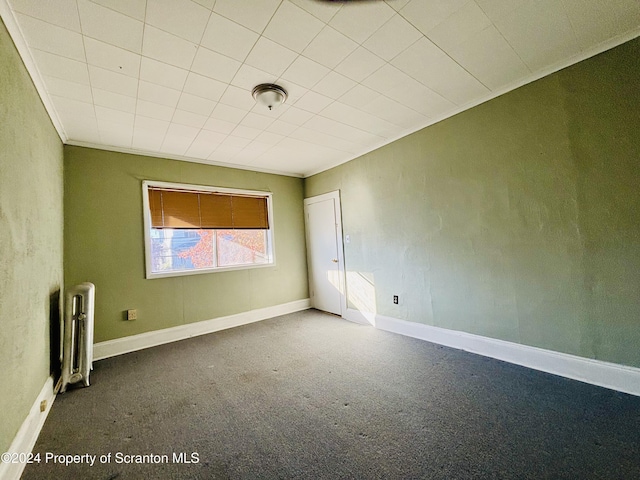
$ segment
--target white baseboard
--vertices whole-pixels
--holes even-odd
[[[367,325],[371,325],[375,326],[375,314],[371,313],[364,312],[354,309],[348,308],[343,316],[345,319],[355,323]]]
[[[595,385],[634,395],[640,396],[640,368],[621,365],[548,350],[437,327],[402,320],[375,314],[369,322],[379,329],[412,337],[481,355]],[[348,315],[354,318],[367,318],[363,313],[350,309]]]
[[[101,342],[94,344],[94,361],[176,341],[185,339],[243,325],[299,311],[310,309],[310,298],[296,301],[237,314],[178,326]]]
[[[17,433],[7,452],[17,454],[27,454],[31,453],[50,410],[55,399],[53,378],[49,377],[38,395],[27,416]],[[0,479],[5,480],[19,480],[26,465],[25,463],[0,463]],[[46,407],[44,411],[40,410],[42,401],[46,401]]]

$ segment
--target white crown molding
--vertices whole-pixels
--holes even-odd
[[[159,152],[152,152],[139,150],[132,148],[97,144],[89,142],[85,142],[72,140],[67,140],[65,145],[82,147],[114,152],[144,156],[155,158],[168,159],[221,167],[244,170],[255,172],[287,176],[297,178],[303,178],[303,174],[297,173],[285,172],[277,170],[264,169],[258,167],[212,161],[205,159],[201,159]]]
[[[12,454],[29,454],[31,453],[55,399],[53,377],[48,377],[44,385],[31,408],[29,413],[23,422],[8,450],[7,453]],[[2,462],[0,465],[0,479],[7,480],[19,480],[27,463],[6,463]],[[41,412],[41,402],[46,401],[46,408]]]
[[[163,329],[101,342],[94,344],[94,361],[140,350],[193,337],[223,330],[260,321],[278,316],[305,310],[310,308],[310,299],[305,299],[237,314]]]
[[[537,370],[634,395],[640,396],[640,368],[631,367],[577,356],[462,332],[416,323],[376,314],[367,314],[354,309],[348,309],[347,318],[360,323],[367,322],[379,329],[415,338],[480,355],[493,358]]]
[[[67,135],[48,94],[43,80],[33,58],[17,21],[12,10],[6,0],[0,0],[0,15],[10,35],[26,69],[29,74],[48,115],[62,142],[66,143],[68,139]]]
[[[304,174],[304,179],[331,169],[358,158],[416,132],[454,116],[500,96],[566,68],[632,40],[640,35],[640,26],[625,33],[612,38],[582,52],[531,74],[524,78],[511,83],[482,97],[443,115],[431,118],[419,127],[406,130],[396,136],[388,138],[363,152],[346,160],[342,160],[317,170]]]

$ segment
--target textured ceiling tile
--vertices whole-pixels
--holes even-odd
[[[337,99],[356,85],[354,81],[334,71],[331,71],[313,87],[313,91],[334,99]]]
[[[428,121],[427,117],[410,108],[382,95],[379,95],[372,98],[370,102],[362,108],[363,110],[396,125],[400,126],[404,128],[419,127]]]
[[[99,124],[100,143],[108,147],[127,148],[131,148],[132,140],[132,132],[128,131],[124,131],[118,128],[118,124],[108,123],[110,124]]]
[[[334,69],[335,71],[344,75],[358,82],[360,82],[377,70],[386,62],[361,46],[359,47]]]
[[[362,43],[370,37],[374,32],[388,21],[396,12],[385,3],[380,2],[360,3],[355,3],[345,3],[340,11],[339,10],[329,23],[332,27],[341,32],[358,43]]]
[[[333,99],[330,98],[312,91],[309,91],[295,103],[296,108],[299,108],[313,113],[317,113],[321,112],[324,108],[333,102]]]
[[[77,5],[75,0],[9,0],[14,11],[39,19],[60,27],[80,33],[80,23],[78,13]]]
[[[285,0],[280,6],[266,28],[263,33],[264,36],[298,53],[302,52],[315,36],[322,30],[324,23],[314,17],[301,8]]]
[[[304,9],[319,19],[326,23],[330,21],[332,17],[336,14],[341,7],[340,2],[330,3],[332,2],[320,2],[316,0],[290,0],[291,2]]]
[[[255,113],[250,113],[245,116],[241,122],[241,124],[250,127],[262,130],[266,129],[274,120],[273,118]]]
[[[215,4],[215,1],[217,0],[192,0],[196,3],[203,6],[208,9],[211,10]]]
[[[214,151],[218,144],[214,139],[204,136],[199,136],[203,133],[215,133],[213,132],[201,131],[191,144],[188,149],[185,153],[185,156],[193,158],[206,159],[208,158],[210,154]]]
[[[196,128],[201,129],[207,120],[209,118],[205,115],[202,115],[184,110],[176,109],[172,118],[172,123],[189,126]]]
[[[236,124],[231,122],[226,121],[211,117],[207,121],[203,127],[204,129],[224,134],[229,134],[235,128]]]
[[[37,65],[39,70],[42,74],[75,82],[88,85],[90,83],[89,78],[88,69],[86,63],[36,49],[32,49],[31,52]]]
[[[213,13],[210,17],[201,44],[203,46],[237,60],[243,61],[251,50],[259,37],[258,34],[220,15]]]
[[[561,3],[556,0],[538,0],[537,2],[525,5],[495,22],[498,29],[528,67],[532,70],[541,69],[554,64],[562,59],[579,53],[580,48],[568,17],[565,12]]]
[[[363,85],[359,84],[347,92],[341,97],[339,99],[340,102],[355,108],[361,108],[370,103],[372,99],[379,95],[379,93]]]
[[[382,140],[382,138],[370,133],[335,120],[320,116],[316,116],[310,120],[305,124],[305,128],[317,130],[325,133],[354,143],[365,144]]]
[[[138,86],[138,80],[135,78],[108,70],[96,66],[88,65],[91,87],[97,88],[132,97],[136,97]]]
[[[143,100],[139,98],[136,104],[136,114],[142,116],[164,121],[170,121],[173,115],[175,108],[148,101]]]
[[[399,102],[408,107],[413,108],[424,115],[430,116],[442,114],[445,111],[454,107],[453,103],[445,99],[416,80],[392,66],[387,64],[365,80],[364,84],[369,87]]]
[[[333,28],[326,26],[312,41],[303,52],[304,56],[330,68],[334,68],[358,47],[358,44]]]
[[[93,100],[90,87],[86,84],[81,84],[59,78],[44,76],[43,78],[47,90],[50,94],[83,102],[91,103]]]
[[[298,108],[292,107],[285,112],[280,118],[282,121],[299,126],[303,125],[306,122],[313,117],[312,113]]]
[[[251,92],[241,88],[229,85],[225,92],[219,101],[220,103],[236,107],[248,111],[255,105],[255,101],[251,94]]]
[[[306,88],[311,88],[321,80],[324,76],[328,74],[329,70],[325,67],[303,56],[299,56],[284,73],[282,76],[284,79],[300,85]]]
[[[170,122],[155,119],[138,115],[135,116],[134,131],[134,136],[136,131],[145,131],[152,132],[159,136],[162,139],[166,133],[170,124]]]
[[[164,136],[159,136],[156,132],[144,130],[134,130],[132,141],[132,148],[136,150],[151,152],[156,152],[160,149]]]
[[[99,67],[132,77],[137,78],[139,74],[141,56],[131,52],[100,41],[85,37],[84,40],[87,62],[91,65]]]
[[[97,119],[99,127],[103,124],[112,124],[117,127],[118,130],[132,132],[134,124],[134,114],[101,106],[96,106],[95,109]]]
[[[191,136],[186,135],[184,131],[178,130],[180,133],[175,133],[175,129],[171,127],[183,127],[177,124],[171,124],[159,151],[165,154],[170,155],[184,156],[187,150],[191,145],[197,134],[197,129],[194,129]],[[190,127],[184,127],[185,128],[192,128]]]
[[[147,0],[146,19],[147,23],[165,31],[173,34],[194,43],[199,43],[204,32],[210,14],[210,10],[189,0]]]
[[[428,32],[427,37],[445,51],[450,48],[462,43],[491,25],[491,21],[489,19],[475,2],[471,1],[465,5],[451,15],[437,26]]]
[[[155,83],[174,89],[181,90],[184,86],[189,71],[164,63],[155,60],[147,57],[142,57],[140,72],[140,79]]]
[[[268,127],[267,127],[266,131],[273,133],[279,134],[285,136],[289,135],[299,127],[294,124],[284,121],[280,120],[276,120]]]
[[[385,0],[386,3],[394,9],[394,10],[399,11],[405,6],[409,3],[410,0]]]
[[[65,131],[70,141],[82,142],[96,144],[100,144],[100,138],[97,126],[97,122],[94,121],[90,123],[76,117],[69,117],[61,115],[61,121],[63,121],[65,126]]]
[[[90,103],[82,102],[53,95],[49,95],[58,114],[66,116],[79,118],[84,120],[93,118],[95,121],[95,113],[94,106]]]
[[[25,15],[16,14],[16,18],[27,43],[31,48],[36,48],[44,51],[80,61],[86,61],[83,44],[83,40],[81,34],[42,21]]]
[[[615,0],[616,8],[612,8],[612,0],[592,0],[588,2],[581,0],[562,0],[563,5],[582,48],[587,49],[596,44],[640,26],[640,2],[636,0]]]
[[[261,37],[256,43],[245,61],[249,65],[263,71],[267,72],[276,76],[280,76],[296,58],[297,54],[291,50],[279,45],[271,40]]]
[[[90,0],[93,2],[109,8],[139,20],[143,21],[145,16],[146,6],[146,0]]]
[[[280,4],[282,0],[217,0],[213,11],[251,29],[256,32],[261,33],[264,29]]]
[[[514,11],[532,0],[475,0],[475,2],[492,21],[498,21],[501,17]],[[583,4],[585,0],[578,0]]]
[[[93,102],[97,105],[103,106],[130,113],[135,113],[136,109],[136,98],[127,96],[101,89],[92,88]]]
[[[232,136],[234,136],[251,140],[255,139],[261,132],[261,130],[250,127],[243,125],[238,125],[231,133]]]
[[[439,48],[427,39],[423,38],[397,57],[390,63],[457,105],[462,105],[489,93],[489,89],[481,83],[447,55]]]
[[[141,54],[143,29],[143,22],[139,21],[110,9],[101,6],[87,0],[78,0],[78,5],[82,29],[84,35],[124,49],[136,53]]]
[[[138,96],[140,99],[156,103],[170,107],[176,107],[177,104],[180,97],[180,91],[171,89],[160,85],[144,81],[139,81]]]
[[[215,118],[236,124],[238,124],[247,113],[246,111],[232,106],[222,104],[218,104],[214,109],[211,115],[211,117]]]
[[[198,114],[206,116],[210,115],[216,105],[215,101],[196,96],[183,91],[180,97],[180,99],[177,105],[177,109],[179,109]]]
[[[251,138],[230,135],[230,136],[226,137],[222,143],[221,141],[221,147],[227,147],[241,149],[248,145],[251,141]]]
[[[496,28],[491,26],[463,43],[449,50],[450,56],[491,90],[497,90],[523,78],[530,74],[530,71]],[[485,55],[487,51],[492,52],[490,56]]]
[[[277,76],[263,71],[244,63],[239,69],[232,81],[231,84],[251,91],[256,85],[264,83],[275,83],[277,79]]]
[[[400,14],[424,34],[431,30],[460,8],[466,4],[469,0],[431,0],[427,2],[423,0],[411,0],[407,5],[400,10]]]
[[[357,149],[356,145],[349,141],[327,134],[304,128],[300,128],[293,133],[290,138],[293,138],[321,146],[328,146],[332,148],[350,153],[355,153]]]
[[[270,145],[275,145],[279,143],[285,136],[277,134],[266,131],[263,131],[257,138],[256,136],[256,141]]]
[[[187,77],[183,90],[185,92],[200,97],[215,101],[218,101],[224,92],[227,86],[226,83],[192,72],[190,72]]]
[[[389,61],[420,38],[422,37],[422,33],[416,29],[400,15],[394,15],[391,19],[370,37],[363,45],[365,47],[383,59]]]
[[[231,81],[241,65],[238,61],[202,47],[199,47],[191,68],[193,72],[227,83]]]
[[[144,33],[142,54],[146,56],[153,58],[162,62],[182,68],[188,69],[191,65],[197,50],[197,45],[181,38],[148,25],[146,25]]]

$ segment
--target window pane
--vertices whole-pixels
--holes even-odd
[[[152,272],[164,272],[180,270],[190,270],[215,267],[213,246],[214,230],[178,229],[164,228],[166,229],[151,229],[152,268]]]
[[[269,263],[269,258],[267,252],[266,230],[217,230],[217,247],[218,267],[227,266],[249,264],[262,264]]]

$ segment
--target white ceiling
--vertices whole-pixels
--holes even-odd
[[[330,168],[495,96],[640,35],[640,0],[397,0],[343,3],[299,0],[0,0],[0,11],[64,142],[185,160],[304,176]],[[250,90],[259,83],[278,83],[290,93],[286,103],[273,112],[254,103]]]

